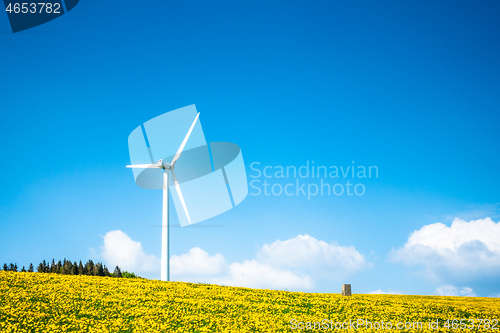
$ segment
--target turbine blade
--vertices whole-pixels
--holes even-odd
[[[173,167],[180,156],[190,136],[199,117],[199,113],[198,112],[189,130],[181,144],[178,150],[171,163],[170,163]]]
[[[158,168],[160,167],[156,164],[138,164],[136,165],[128,165],[125,167],[130,168]]]
[[[176,190],[177,193],[181,202],[184,211],[190,225],[192,223],[190,218],[184,198],[181,191],[180,186],[175,175],[175,171],[172,169],[171,168],[172,174],[172,179],[173,179]]]

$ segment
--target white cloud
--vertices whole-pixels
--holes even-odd
[[[308,276],[299,276],[290,271],[278,269],[269,265],[263,264],[256,260],[246,260],[241,263],[235,262],[228,265],[224,257],[220,254],[210,255],[205,251],[197,247],[192,249],[188,253],[179,256],[175,255],[171,257],[171,263],[172,275],[175,280],[189,282],[200,282],[255,288],[280,289],[311,289],[313,285],[311,278]]]
[[[197,247],[190,250],[187,254],[183,254],[179,256],[175,255],[171,257],[170,263],[172,272],[175,272],[176,275],[187,276],[211,276],[218,275],[227,269],[227,264],[224,257],[220,254],[218,254],[211,256],[205,251]]]
[[[313,289],[317,281],[326,280],[330,284],[348,276],[371,265],[354,247],[344,247],[334,243],[330,244],[316,239],[308,235],[300,235],[294,238],[284,241],[278,240],[270,244],[265,244],[257,253],[255,258],[238,262],[227,263],[223,255],[219,253],[211,255],[199,247],[192,248],[188,253],[170,256],[171,278],[178,281],[193,282],[200,282],[253,288],[278,289],[309,291]],[[101,255],[108,267],[113,268],[117,265],[123,270],[132,271],[136,273],[147,272],[159,273],[160,261],[155,256],[145,253],[140,242],[134,241],[126,234],[119,230],[114,230],[105,234]]]
[[[389,254],[393,261],[400,262],[410,265],[422,265],[425,269],[426,277],[446,280],[451,278],[456,281],[473,281],[481,278],[498,276],[500,272],[500,222],[496,223],[489,218],[467,222],[456,218],[449,227],[441,223],[427,225],[412,233],[402,248],[393,251]]]
[[[283,241],[278,240],[270,244],[266,244],[259,250],[255,259],[227,264],[222,255],[218,254],[211,256],[206,252],[198,248],[191,249],[189,253],[172,257],[172,276],[178,281],[201,282],[256,288],[299,290],[312,290],[315,283],[323,278],[336,279],[348,276],[370,265],[354,247],[345,247],[320,241],[308,235],[300,235],[295,238]]]
[[[109,267],[112,272],[115,266],[119,266],[122,271],[128,271],[137,273],[157,271],[161,262],[153,255],[145,253],[140,242],[132,240],[127,234],[120,230],[108,231],[104,236],[104,243],[101,254],[105,264]]]
[[[242,263],[235,262],[230,265],[228,274],[215,280],[216,283],[224,285],[240,286],[252,288],[277,289],[304,290],[311,290],[314,285],[312,278],[308,275],[277,268],[260,262],[256,260],[246,260]]]
[[[442,296],[460,296],[475,297],[476,295],[473,291],[473,289],[469,287],[464,287],[460,288],[460,289],[452,285],[445,285],[438,287],[436,290],[436,294]]]
[[[308,235],[300,235],[294,238],[284,241],[278,240],[270,244],[265,244],[257,255],[259,261],[278,267],[282,267],[292,269],[302,269],[324,275],[348,275],[354,272],[358,271],[367,266],[367,263],[362,255],[353,247],[344,247],[334,243],[330,244],[316,239]]]
[[[395,291],[387,291],[387,292],[380,290],[382,289],[378,289],[373,291],[368,292],[368,294],[396,294],[394,295],[402,294],[402,293]]]

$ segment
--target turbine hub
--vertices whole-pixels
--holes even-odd
[[[168,170],[174,169],[174,165],[173,167],[170,163],[165,162],[167,161],[161,160],[159,161],[161,161],[161,165],[163,169],[167,169]]]

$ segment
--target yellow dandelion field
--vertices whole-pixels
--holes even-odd
[[[0,332],[298,332],[397,331],[401,332],[416,331],[499,332],[500,298],[479,298],[390,295],[354,295],[346,298],[338,294],[319,294],[252,289],[176,282],[165,282],[136,278],[118,278],[11,272],[0,271]]]

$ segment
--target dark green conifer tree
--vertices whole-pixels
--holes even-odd
[[[121,270],[120,270],[119,266],[116,266],[114,271],[113,276],[116,277],[121,278],[122,276]]]
[[[72,274],[72,265],[71,261],[64,259],[62,269],[62,274],[68,274],[66,275]]]
[[[86,265],[87,271],[87,275],[94,275],[94,266],[95,266],[92,260],[90,260],[86,263],[85,267]]]
[[[97,267],[96,274],[98,276],[104,276],[104,270],[103,265],[100,261],[96,266]]]
[[[84,267],[80,259],[78,266],[78,273],[79,275],[83,275],[85,274],[84,271]]]

